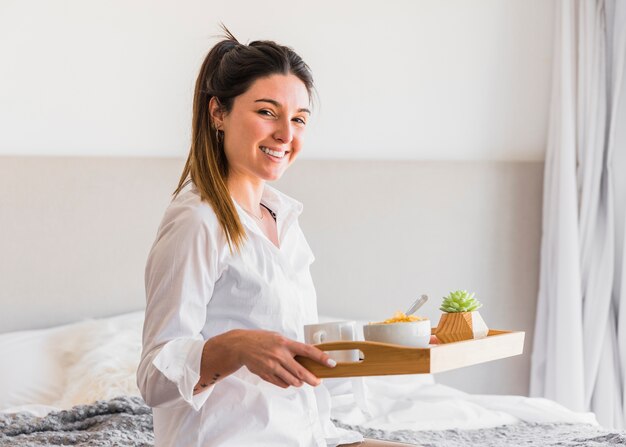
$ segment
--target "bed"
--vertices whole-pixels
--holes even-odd
[[[149,159],[2,157],[0,163],[0,300],[0,446],[70,445],[117,446],[153,446],[151,411],[141,399],[134,380],[141,347],[144,263],[157,226],[183,160]],[[531,339],[534,303],[520,305],[536,292],[536,274],[530,270],[537,255],[540,190],[528,186],[540,183],[541,165],[475,164],[470,168],[456,164],[359,163],[307,162],[284,185],[295,185],[292,194],[319,211],[320,220],[302,222],[317,256],[314,272],[323,320],[362,318],[363,309],[378,314],[387,313],[395,298],[379,299],[390,288],[401,303],[404,288],[413,292],[416,273],[424,289],[438,291],[454,277],[481,287],[485,296],[503,297],[501,290],[508,290],[507,301],[485,300],[486,318],[498,318],[502,328],[525,330]],[[323,380],[332,395],[332,416],[337,424],[360,431],[366,436],[428,446],[468,446],[624,445],[626,434],[599,428],[592,414],[575,413],[551,401],[520,396],[527,388],[528,355],[511,360],[463,369],[456,376],[456,386],[429,375],[415,375]],[[358,226],[348,219],[358,216],[359,230],[367,234],[370,216],[376,227],[388,224],[375,218],[380,215],[391,216],[397,210],[408,213],[393,219],[411,219],[422,227],[390,232],[395,239],[373,247],[384,260],[387,248],[405,258],[392,266],[344,260],[343,254],[358,250],[362,236],[346,237]],[[343,215],[325,219],[327,208],[341,209],[341,199],[331,191],[348,191],[357,183],[368,199]],[[473,243],[489,248],[472,269],[451,264],[455,254],[474,251]],[[481,232],[477,241],[467,241],[446,213],[465,215],[463,228]],[[419,201],[421,209],[447,204],[442,214],[414,216],[414,210],[400,205],[411,200]],[[443,177],[461,179],[436,193],[422,185]],[[334,271],[352,262],[353,277],[338,283]],[[334,298],[355,295],[369,303],[353,312],[350,302]],[[489,197],[479,209],[454,207],[460,194],[470,204]],[[406,282],[363,282],[375,275],[411,279]],[[395,183],[398,192],[391,201],[379,185]],[[326,181],[310,191],[301,187],[323,177]],[[493,228],[484,226],[484,214],[497,216]],[[520,225],[528,225],[527,240],[517,237]],[[441,234],[456,238],[450,247],[441,243]],[[445,276],[437,266],[442,262],[448,263]],[[383,179],[380,183],[363,181],[374,176]],[[423,239],[407,239],[412,234],[425,234]],[[471,385],[475,385],[473,393],[459,391]],[[413,244],[423,255],[415,258]]]
[[[11,332],[0,335],[0,355],[4,365],[0,373],[0,446],[50,445],[148,446],[153,444],[150,408],[143,402],[135,383],[135,371],[139,361],[143,313],[139,311],[101,319],[91,319],[47,329]],[[624,445],[626,434],[605,430],[598,426],[592,414],[572,412],[550,400],[517,396],[487,395],[471,395],[437,383],[431,375],[407,375],[350,379],[325,379],[324,384],[331,390],[333,407],[332,418],[341,426],[359,431],[368,437],[400,441],[429,446],[491,445],[495,446],[598,445]],[[322,321],[337,319],[321,316]]]

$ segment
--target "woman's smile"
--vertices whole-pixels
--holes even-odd
[[[287,158],[287,154],[289,154],[289,151],[286,151],[278,149],[272,149],[266,146],[260,146],[260,150],[265,154],[269,157],[268,158],[275,162],[280,162]]]

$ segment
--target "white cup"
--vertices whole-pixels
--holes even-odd
[[[356,321],[339,321],[333,322],[305,325],[304,330],[305,342],[309,344],[318,344],[336,341],[357,341]],[[359,361],[359,350],[343,350],[341,351],[328,351],[328,355],[337,362],[354,362]]]
[[[430,320],[419,320],[421,321],[390,323],[388,324],[381,323],[367,324],[363,326],[364,336],[365,340],[420,348],[424,348],[428,346],[430,341],[431,331]]]

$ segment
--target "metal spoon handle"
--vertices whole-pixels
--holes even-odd
[[[428,299],[428,295],[423,295],[418,299],[416,300],[405,314],[408,315],[406,316],[411,315],[417,311],[422,305],[426,303]]]

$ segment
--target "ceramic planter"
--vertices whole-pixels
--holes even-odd
[[[486,337],[488,333],[488,328],[477,310],[472,312],[442,313],[435,334],[441,343],[447,343],[473,339],[478,339]]]

